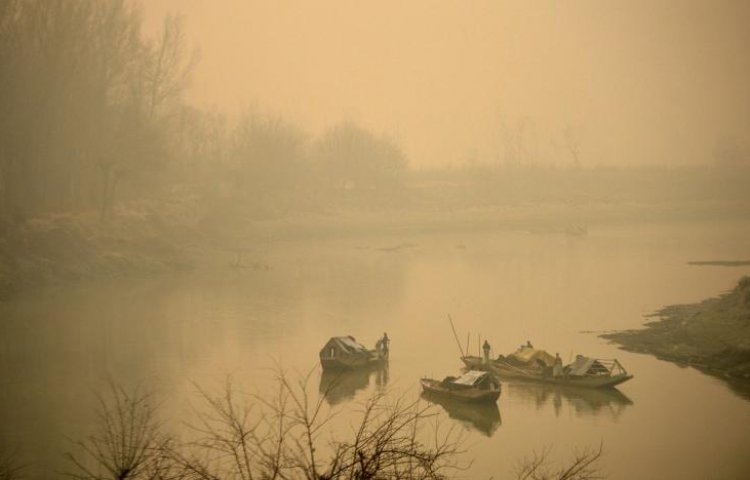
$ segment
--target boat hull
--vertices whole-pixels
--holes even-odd
[[[474,388],[451,388],[447,387],[440,381],[432,379],[421,379],[420,381],[425,394],[438,396],[444,398],[448,398],[459,401],[471,403],[495,403],[499,397],[501,392],[500,388],[495,389],[485,390]]]
[[[360,369],[382,365],[386,361],[387,357],[383,357],[372,351],[366,355],[362,355],[346,357],[320,357],[321,365],[324,371],[349,370]]]
[[[571,376],[563,375],[558,377],[543,374],[541,371],[529,369],[508,364],[499,360],[495,360],[485,363],[480,357],[462,357],[462,360],[469,369],[489,371],[501,379],[510,379],[544,383],[556,385],[574,386],[584,388],[611,388],[616,386],[633,378],[631,374],[601,375]]]

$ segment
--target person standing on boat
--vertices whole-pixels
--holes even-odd
[[[491,348],[491,347],[487,340],[486,339],[482,347],[482,348],[484,355],[484,363],[488,364],[489,362],[489,356]]]
[[[386,332],[385,331],[383,336],[379,341],[381,347],[382,357],[387,358],[389,353],[389,345],[390,341],[388,336]]]
[[[556,353],[555,358],[553,369],[553,377],[558,377],[562,376],[562,361],[560,356],[559,353]]]

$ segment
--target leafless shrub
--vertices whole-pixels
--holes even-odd
[[[313,397],[309,392],[310,374],[293,381],[280,371],[278,375],[278,390],[272,398],[257,396],[238,397],[229,381],[222,396],[212,396],[201,390],[201,395],[208,405],[208,413],[198,413],[198,424],[193,427],[199,438],[190,444],[190,452],[179,457],[182,464],[194,479],[213,480],[221,478],[254,479],[289,479],[330,480],[388,478],[411,479],[441,479],[450,468],[457,468],[458,440],[450,431],[443,435],[436,427],[433,441],[428,445],[419,440],[422,423],[430,417],[428,408],[416,402],[388,401],[383,394],[376,394],[364,403],[350,439],[342,440],[324,436],[328,431],[327,427],[337,412],[325,409],[324,396]]]
[[[361,404],[348,433],[335,432],[331,422],[338,410],[328,408],[322,395],[310,393],[310,373],[291,379],[279,370],[276,384],[278,389],[271,394],[253,395],[240,393],[228,379],[220,395],[198,388],[203,405],[196,409],[196,420],[191,424],[192,438],[180,443],[164,432],[158,419],[153,395],[138,389],[130,393],[111,383],[107,396],[98,397],[98,430],[84,441],[75,442],[78,452],[66,454],[74,467],[68,476],[78,480],[289,480],[363,480],[374,479],[433,480],[444,479],[467,465],[462,463],[461,438],[451,430],[441,431],[438,419],[425,404],[377,393]],[[517,480],[593,480],[602,478],[595,465],[603,453],[601,446],[597,449],[586,449],[576,453],[564,467],[551,467],[549,460],[549,448],[519,462],[516,474]],[[10,464],[0,457],[0,480],[17,480],[19,471],[5,466]]]
[[[430,417],[429,407],[416,402],[405,402],[401,399],[388,403],[382,394],[377,394],[364,404],[361,414],[361,420],[352,441],[335,443],[336,452],[326,474],[321,478],[340,479],[363,479],[386,478],[415,479],[436,479],[445,478],[448,471],[462,467],[458,462],[460,441],[451,430],[442,435],[436,417],[432,427],[433,436],[430,444],[421,443],[418,434],[422,424]]]
[[[180,474],[176,471],[176,465],[172,460],[173,441],[170,437],[163,434],[156,416],[156,404],[153,394],[138,388],[131,392],[110,382],[108,394],[104,396],[98,396],[97,421],[96,431],[85,440],[74,442],[79,453],[68,452],[66,455],[74,467],[67,475],[72,478],[83,480],[127,480],[135,479],[162,480],[178,478]]]
[[[516,471],[516,480],[595,480],[604,478],[596,465],[603,453],[603,448],[600,444],[599,448],[588,448],[577,451],[567,465],[563,467],[554,467],[550,466],[549,458],[550,448],[546,448],[538,452],[534,452],[532,456],[524,458],[519,464]]]
[[[0,480],[19,480],[23,478],[23,467],[17,463],[15,456],[15,452],[0,451]]]

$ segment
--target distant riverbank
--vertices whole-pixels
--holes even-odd
[[[646,328],[600,335],[617,343],[625,350],[642,353],[648,353],[662,359],[693,367],[706,373],[726,379],[732,387],[744,396],[750,398],[750,277],[743,277],[733,290],[718,297],[708,299],[695,304],[668,306],[651,315],[661,319],[647,323]]]
[[[525,231],[532,235],[559,235],[583,238],[591,231],[606,226],[651,223],[735,221],[748,216],[749,205],[717,204],[654,205],[649,203],[563,202],[535,202],[442,208],[409,201],[403,205],[361,206],[336,204],[303,212],[266,212],[262,215],[239,202],[215,202],[196,195],[177,196],[157,200],[124,203],[104,219],[96,212],[49,215],[26,219],[0,231],[0,298],[33,287],[112,277],[150,275],[208,266],[252,266],[271,267],[252,255],[260,248],[276,242],[380,235],[395,237],[423,234],[510,230]]]
[[[708,261],[689,261],[687,264],[697,266],[720,266],[733,267],[750,265],[750,260],[712,260]]]

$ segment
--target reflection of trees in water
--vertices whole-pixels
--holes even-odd
[[[386,387],[389,380],[389,374],[388,363],[368,368],[363,368],[351,370],[333,371],[323,371],[321,374],[319,390],[324,396],[328,403],[332,406],[354,398],[355,394],[359,391],[366,389],[369,385],[372,377],[374,377],[375,386],[379,391]]]
[[[559,415],[564,401],[569,406],[573,408],[577,415],[594,415],[607,414],[617,418],[628,406],[633,405],[633,401],[620,391],[614,388],[602,389],[591,389],[535,383],[506,383],[507,389],[510,395],[527,403],[534,403],[538,409],[544,408],[549,404],[554,408],[555,414]]]
[[[449,417],[459,421],[471,428],[489,437],[492,436],[502,423],[500,413],[496,403],[489,404],[469,403],[463,402],[422,392],[422,398],[432,403],[439,405],[448,413]]]

